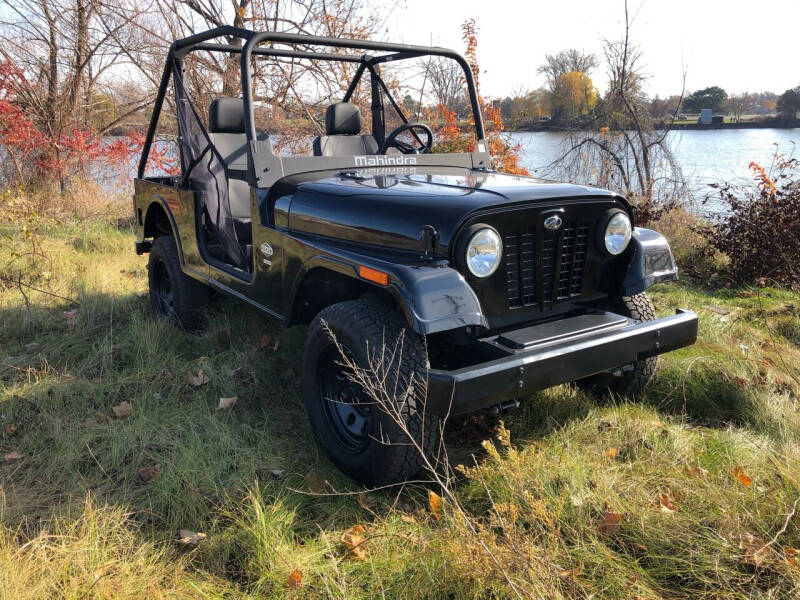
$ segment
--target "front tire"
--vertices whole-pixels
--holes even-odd
[[[205,323],[205,310],[211,293],[208,287],[192,278],[182,272],[174,239],[170,236],[161,236],[154,240],[151,248],[147,267],[148,271],[149,293],[152,309],[158,316],[176,321],[183,328],[190,331],[202,328]]]
[[[598,394],[609,392],[616,395],[627,396],[636,396],[640,395],[655,373],[657,366],[657,357],[653,356],[633,363],[632,368],[625,371],[620,375],[606,374],[600,374],[576,381],[576,385],[589,393]],[[611,299],[610,310],[639,322],[651,321],[656,319],[655,310],[650,300],[644,293],[634,295],[619,297]]]
[[[366,485],[379,486],[405,481],[428,465],[432,466],[441,441],[440,420],[425,411],[424,382],[421,375],[428,366],[427,351],[419,336],[408,328],[392,308],[375,300],[362,299],[335,304],[320,312],[309,327],[303,358],[303,397],[313,432],[332,460],[345,474]],[[346,364],[356,364],[361,375],[374,384],[372,392],[352,381],[353,371]]]

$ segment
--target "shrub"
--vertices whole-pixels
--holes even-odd
[[[750,163],[754,182],[745,186],[726,184],[713,185],[717,192],[712,197],[721,202],[724,212],[713,218],[711,225],[702,228],[702,233],[709,241],[711,246],[729,256],[728,273],[734,282],[740,284],[770,282],[800,290],[800,163],[797,159],[776,154],[773,164],[769,172],[757,163]],[[710,201],[708,196],[703,203]]]

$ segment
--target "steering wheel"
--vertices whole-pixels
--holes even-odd
[[[433,143],[434,136],[432,131],[429,126],[419,122],[409,122],[401,125],[393,130],[385,140],[381,149],[380,154],[385,154],[388,149],[393,147],[405,154],[423,154],[430,153]],[[413,136],[421,146],[417,146],[396,139],[398,135],[407,130],[411,132]],[[426,140],[424,144],[415,131],[416,128],[420,130],[426,135]]]

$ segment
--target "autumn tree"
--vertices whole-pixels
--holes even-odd
[[[451,59],[443,57],[434,57],[429,60],[426,66],[426,73],[431,90],[431,94],[436,104],[444,106],[451,110],[455,110],[455,104],[459,96],[463,96],[464,87],[463,82],[463,74],[458,64]]]
[[[631,22],[626,1],[623,33],[620,39],[606,41],[604,45],[605,64],[608,76],[608,91],[598,104],[593,120],[594,129],[569,132],[564,153],[551,167],[559,176],[616,190],[627,195],[633,205],[640,224],[656,219],[685,192],[683,180],[668,143],[669,126],[662,130],[656,130],[642,90],[647,77],[643,70],[641,50],[631,42]],[[674,111],[681,104],[677,100]]]
[[[726,91],[718,86],[711,86],[694,92],[685,99],[684,104],[687,109],[694,111],[698,111],[709,108],[716,112],[722,111],[728,96]]]
[[[130,41],[131,29],[123,25],[114,25],[115,19],[110,8],[94,0],[7,0],[0,22],[0,41],[2,58],[20,73],[14,93],[16,105],[44,137],[45,151],[36,164],[40,166],[48,165],[55,174],[63,190],[67,174],[73,172],[75,165],[70,158],[71,150],[88,141],[87,130],[101,134],[149,104],[152,92],[129,87],[125,96],[115,93],[112,72],[125,64],[125,53],[122,47]],[[132,19],[141,12],[132,6],[129,15]],[[71,158],[80,158],[75,150]]]
[[[787,90],[778,98],[776,106],[778,111],[787,121],[792,122],[796,120],[798,111],[800,113],[800,85],[796,88]]]
[[[584,71],[571,71],[559,76],[554,83],[550,102],[553,118],[560,122],[574,122],[581,117],[588,115],[594,109],[597,99],[597,93],[591,79]]]
[[[599,66],[597,58],[594,54],[584,52],[577,49],[565,49],[553,55],[549,54],[545,54],[545,63],[538,68],[537,72],[544,75],[551,90],[555,88],[559,79],[563,76],[571,72],[578,72],[588,74]]]
[[[545,75],[550,93],[549,104],[553,121],[557,123],[565,122],[569,123],[574,122],[577,118],[587,114],[593,109],[597,99],[597,95],[590,77],[589,73],[598,66],[597,58],[592,54],[585,53],[576,49],[566,49],[554,55],[545,54],[545,63],[538,68],[539,73]]]

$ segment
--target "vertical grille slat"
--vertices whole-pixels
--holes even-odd
[[[518,232],[508,233],[504,236],[504,252],[506,264],[507,282],[507,290],[509,307],[514,308],[530,305],[535,302],[535,238],[534,233],[528,230],[523,230]]]
[[[564,224],[562,230],[540,240],[540,256],[537,257],[537,242],[534,228],[528,227],[506,232],[503,236],[507,283],[507,297],[509,309],[535,306],[544,309],[555,303],[577,297],[582,294],[585,265],[588,248],[589,223],[572,221]]]

